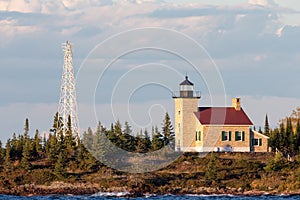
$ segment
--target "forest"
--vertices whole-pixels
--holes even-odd
[[[29,119],[25,119],[24,132],[20,134],[13,134],[12,138],[8,139],[3,147],[1,142],[0,157],[0,193],[13,194],[26,194],[30,193],[43,194],[50,194],[49,189],[42,189],[30,191],[38,185],[48,186],[58,181],[75,184],[79,183],[92,184],[94,189],[86,190],[86,189],[70,191],[69,185],[66,191],[55,190],[55,193],[87,193],[101,190],[110,191],[114,188],[125,188],[137,192],[172,193],[204,193],[198,191],[199,187],[211,187],[220,189],[237,188],[242,188],[243,191],[256,189],[266,191],[293,191],[300,188],[300,108],[297,108],[290,116],[281,120],[278,128],[269,128],[268,116],[266,116],[264,131],[259,128],[260,132],[270,137],[269,144],[273,152],[265,153],[212,153],[206,157],[196,153],[186,153],[177,157],[171,165],[162,167],[156,171],[134,175],[116,170],[118,166],[111,165],[107,166],[102,163],[117,162],[123,158],[117,156],[118,152],[111,146],[115,145],[127,152],[137,153],[142,156],[148,152],[160,156],[160,161],[169,159],[172,155],[174,147],[174,133],[169,114],[165,114],[160,127],[153,127],[151,131],[142,130],[135,134],[127,121],[123,125],[118,121],[112,124],[108,129],[99,122],[95,130],[89,128],[83,133],[81,138],[75,137],[70,128],[71,123],[69,118],[68,127],[64,135],[61,128],[62,121],[56,112],[49,134],[41,136],[37,129],[31,138],[30,131]],[[188,188],[194,188],[194,191],[184,191]],[[175,192],[170,187],[179,189]],[[274,179],[278,180],[275,184],[272,180]],[[167,147],[165,151],[158,151]]]

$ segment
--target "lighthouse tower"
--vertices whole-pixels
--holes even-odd
[[[184,81],[180,83],[179,88],[179,92],[174,92],[173,97],[175,104],[175,122],[174,126],[175,130],[175,151],[185,151],[190,147],[195,135],[196,125],[196,121],[195,123],[196,118],[194,113],[198,111],[198,101],[200,98],[200,92],[194,92],[194,84],[189,80],[187,75]]]

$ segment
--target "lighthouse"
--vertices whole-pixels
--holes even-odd
[[[176,151],[184,151],[184,149],[188,149],[190,147],[195,135],[196,126],[194,113],[198,111],[198,101],[201,97],[200,92],[194,91],[194,85],[188,78],[186,75],[184,82],[183,80],[179,85],[179,92],[174,92],[173,97],[175,105],[175,148]]]

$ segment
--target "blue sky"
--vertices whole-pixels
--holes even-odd
[[[0,95],[0,139],[5,140],[15,132],[20,134],[23,130],[23,126],[26,116],[30,119],[32,133],[38,128],[41,133],[47,132],[52,124],[52,120],[58,106],[60,80],[63,62],[62,43],[69,39],[74,45],[74,68],[77,73],[80,67],[92,66],[101,68],[106,58],[100,56],[96,59],[88,56],[92,49],[109,37],[123,31],[153,27],[177,31],[191,38],[201,45],[208,53],[201,52],[197,59],[203,73],[212,72],[210,67],[215,64],[220,73],[226,94],[226,106],[230,105],[230,99],[237,96],[242,98],[242,105],[256,126],[263,126],[265,114],[268,113],[272,126],[276,125],[279,119],[284,117],[300,104],[299,82],[300,44],[300,2],[296,0],[181,0],[174,1],[168,0],[123,0],[119,1],[103,0],[64,0],[60,1],[42,0],[0,0]],[[222,95],[209,91],[210,85],[205,82],[206,77],[196,74],[187,64],[177,57],[168,53],[153,51],[152,50],[132,53],[121,58],[103,76],[104,84],[92,87],[96,91],[95,102],[96,117],[89,112],[94,109],[94,105],[84,100],[85,84],[81,82],[79,94],[80,125],[82,129],[95,125],[98,119],[106,125],[115,120],[128,121],[136,127],[148,126],[153,123],[159,126],[164,112],[173,112],[173,106],[169,91],[177,89],[178,84],[187,72],[198,90],[202,90],[202,98],[198,105],[211,105],[211,95],[216,99],[216,105],[223,106]],[[133,47],[141,40],[124,40],[104,50],[108,53],[124,46]],[[165,43],[169,47],[185,45],[171,39]],[[157,85],[153,84],[143,85],[144,80],[160,83]],[[129,90],[125,85],[136,91],[133,95],[125,92]],[[88,76],[100,76],[90,69]],[[167,69],[173,68],[171,76]],[[127,100],[130,95],[129,107]],[[116,93],[110,92],[115,88]],[[133,77],[140,77],[140,81]],[[127,107],[131,109],[129,115]],[[134,88],[138,83],[140,87]],[[87,57],[89,62],[84,62]]]

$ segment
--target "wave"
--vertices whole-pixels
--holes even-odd
[[[91,196],[98,197],[122,197],[130,195],[132,193],[127,192],[129,191],[125,191],[123,192],[99,192],[95,194],[94,194]]]

